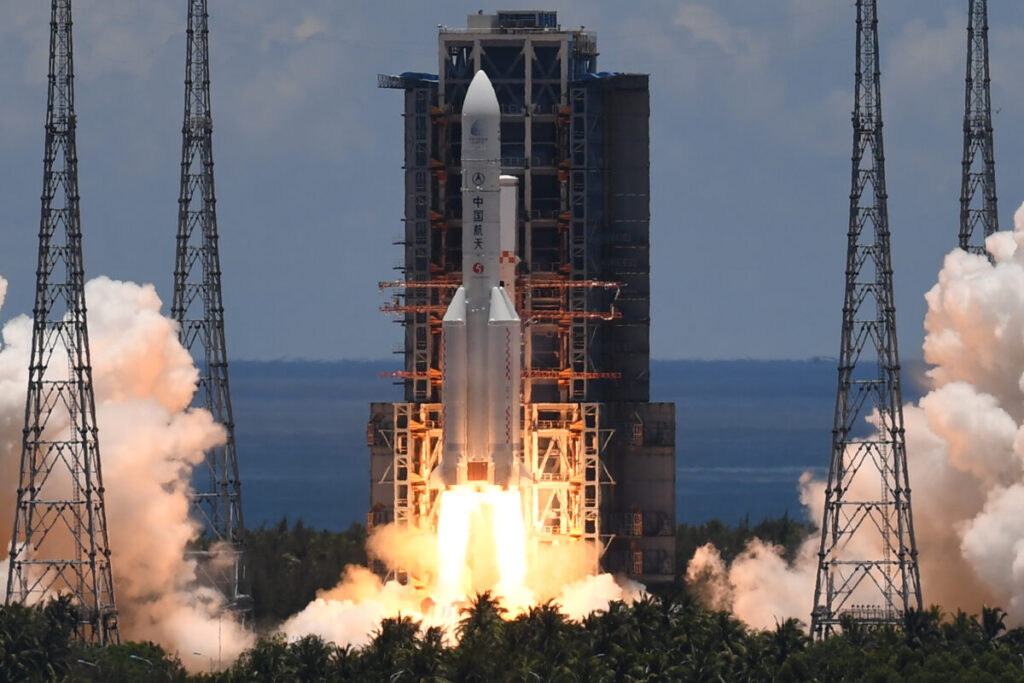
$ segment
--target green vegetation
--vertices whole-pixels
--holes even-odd
[[[317,591],[330,588],[337,584],[346,565],[366,563],[365,547],[366,531],[362,525],[354,524],[347,531],[333,532],[311,529],[299,521],[290,526],[286,518],[276,524],[248,531],[246,535],[247,551],[247,569],[255,602],[255,613],[258,625],[268,627],[303,609],[315,596]],[[676,533],[676,571],[680,582],[685,574],[686,563],[697,548],[709,542],[716,546],[726,561],[731,561],[754,538],[780,546],[787,560],[792,560],[800,544],[814,529],[813,525],[784,516],[773,519],[766,519],[752,526],[747,518],[732,527],[717,519],[698,525],[679,524]]]
[[[269,528],[263,526],[247,532],[247,569],[255,602],[255,615],[259,626],[270,627],[302,609],[315,597],[317,591],[330,588],[337,584],[346,565],[366,563],[365,547],[366,531],[362,525],[355,524],[343,533],[309,529],[300,520],[292,526],[284,519]],[[681,583],[687,563],[697,548],[709,542],[716,546],[726,561],[731,561],[754,538],[780,546],[787,560],[792,560],[800,544],[814,529],[813,525],[784,516],[773,519],[766,519],[752,526],[747,518],[732,527],[717,519],[698,525],[679,524],[676,533],[676,576]]]
[[[187,675],[176,658],[152,643],[128,643],[104,649],[71,641],[75,612],[66,598],[40,608],[0,607],[0,681],[395,681],[999,681],[1024,681],[1024,628],[1006,629],[1007,614],[1000,608],[983,607],[979,615],[943,614],[938,607],[906,615],[902,628],[867,629],[847,621],[841,635],[811,644],[798,620],[788,620],[765,632],[751,631],[727,613],[702,609],[680,583],[632,605],[616,603],[578,623],[570,621],[549,602],[511,620],[490,594],[478,595],[461,615],[458,644],[446,646],[440,629],[419,630],[419,624],[408,616],[384,620],[365,649],[338,647],[311,635],[289,644],[281,635],[264,635],[227,672]],[[334,535],[283,522],[268,530],[261,528],[249,534],[250,571],[258,591],[254,591],[261,620],[267,624],[304,606],[317,589],[335,584],[345,563],[361,560],[364,532],[359,526]],[[679,528],[678,538],[694,548],[708,541],[721,544],[725,558],[736,555],[750,537],[759,536],[792,552],[810,528],[784,518],[731,529],[719,523]]]
[[[867,630],[847,622],[843,634],[811,645],[798,621],[790,619],[765,632],[751,632],[727,613],[702,610],[682,593],[648,598],[629,606],[618,602],[578,623],[569,621],[550,602],[514,619],[504,620],[503,610],[489,593],[479,595],[463,613],[458,629],[460,644],[446,647],[438,628],[420,631],[418,623],[406,616],[382,621],[370,645],[360,650],[336,646],[311,635],[289,644],[281,635],[264,636],[225,673],[187,675],[176,660],[151,643],[128,643],[104,649],[69,642],[74,615],[67,601],[57,601],[42,609],[0,608],[0,681],[215,681],[219,682],[368,681],[938,681],[1024,681],[1020,652],[1024,650],[1024,628],[1005,632],[1003,610],[984,608],[980,617],[959,613],[944,619],[938,608],[908,614],[902,629],[884,628]]]
[[[0,681],[85,681],[97,683],[111,681],[136,681],[145,682],[190,680],[178,660],[153,643],[127,643],[107,648],[84,644],[71,639],[78,617],[69,597],[61,597],[40,608],[30,608],[14,605],[0,607]]]
[[[287,519],[283,519],[269,529],[262,526],[246,533],[246,550],[247,572],[255,602],[254,609],[257,625],[269,627],[296,613],[314,599],[317,591],[334,587],[339,581],[345,565],[366,563],[365,545],[367,533],[362,525],[355,524],[343,533],[309,529],[300,521],[289,527]]]
[[[790,518],[787,514],[775,519],[766,519],[751,527],[748,517],[735,526],[729,526],[717,519],[697,525],[679,524],[676,531],[676,569],[677,579],[681,581],[685,573],[687,563],[697,549],[707,543],[713,543],[726,562],[731,562],[746,546],[749,541],[755,538],[781,547],[786,561],[792,561],[805,538],[816,529],[813,525]]]

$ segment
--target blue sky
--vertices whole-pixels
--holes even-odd
[[[652,354],[659,358],[801,358],[838,353],[849,192],[855,9],[853,0],[706,0],[683,2],[549,2],[565,28],[583,25],[597,32],[601,69],[650,73],[652,117]],[[402,252],[390,243],[402,230],[400,94],[376,88],[376,74],[436,70],[436,25],[465,26],[465,15],[481,7],[452,2],[212,0],[211,6],[214,149],[229,354],[234,358],[384,358],[402,341],[399,327],[377,309],[384,300],[375,283],[393,277]],[[177,209],[186,3],[146,0],[74,0],[81,201],[87,274],[154,283],[169,308]],[[920,356],[925,291],[933,284],[943,255],[957,242],[967,0],[880,1],[885,136],[898,322],[903,356]],[[48,22],[48,3],[0,0],[0,273],[11,282],[3,318],[31,310],[41,185]],[[1014,210],[1024,201],[1024,90],[1017,79],[1024,56],[1024,4],[990,2],[994,122],[1001,225],[1010,229]],[[505,1],[500,8],[537,5]]]

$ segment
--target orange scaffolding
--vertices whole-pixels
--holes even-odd
[[[524,369],[521,374],[522,380],[531,380],[540,379],[557,380],[560,384],[567,383],[574,379],[621,379],[621,373],[615,372],[574,372],[568,368],[561,369]],[[431,367],[426,373],[420,373],[405,371],[384,372],[378,375],[382,378],[407,379],[427,379],[434,387],[439,387],[441,383],[441,371]]]

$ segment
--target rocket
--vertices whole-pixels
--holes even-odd
[[[443,448],[441,463],[431,475],[431,484],[438,488],[467,484],[489,484],[506,488],[518,486],[521,477],[520,386],[521,323],[513,302],[515,267],[516,211],[518,178],[501,175],[500,112],[494,89],[484,71],[477,71],[466,93],[462,113],[462,283],[455,293],[443,318],[441,355]]]

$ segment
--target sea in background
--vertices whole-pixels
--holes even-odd
[[[785,513],[802,518],[798,487],[799,476],[807,470],[824,479],[827,473],[836,387],[836,359],[816,359],[801,361],[651,361],[651,400],[676,402],[676,475],[677,521],[695,523],[717,518],[731,524],[748,517],[752,522]],[[236,361],[229,366],[245,521],[249,528],[273,524],[286,517],[316,528],[339,530],[364,521],[368,505],[369,463],[366,430],[370,401],[400,401],[402,390],[380,374],[397,369],[396,361],[273,362]],[[903,383],[904,401],[916,401],[924,391],[924,363],[915,360],[904,364]]]

